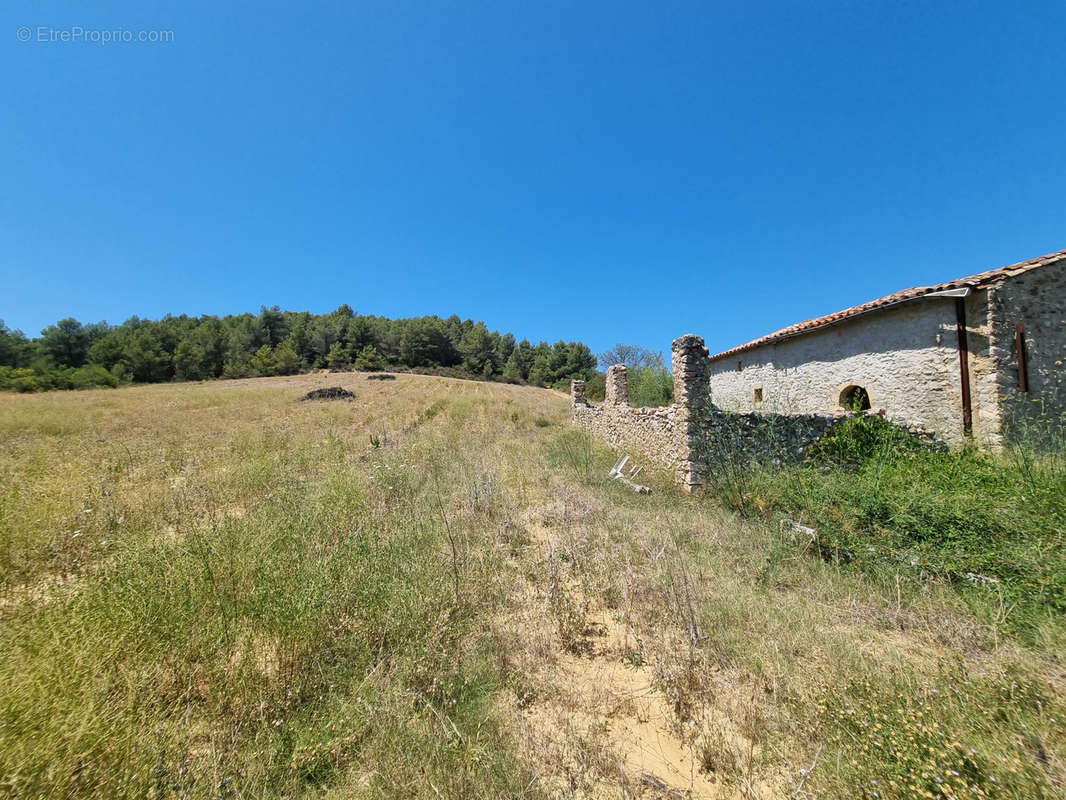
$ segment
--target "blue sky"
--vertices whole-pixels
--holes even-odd
[[[717,351],[788,324],[912,285],[939,281],[1066,248],[1066,3],[786,2],[364,2],[308,4],[8,1],[0,11],[1,138],[5,192],[0,195],[0,319],[31,334],[62,316],[119,322],[128,317],[255,311],[263,304],[323,312],[346,302],[359,312],[398,316],[457,313],[533,339],[581,339],[598,351],[619,340],[667,350],[673,337],[692,330]],[[171,43],[37,41],[75,30],[173,30]]]

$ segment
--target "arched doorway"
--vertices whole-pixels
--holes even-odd
[[[855,412],[869,410],[871,406],[869,394],[865,388],[854,384],[850,384],[841,391],[839,397],[839,402],[840,406],[847,410]]]

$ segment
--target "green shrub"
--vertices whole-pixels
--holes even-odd
[[[914,452],[922,448],[922,443],[907,431],[877,415],[857,414],[841,422],[808,449],[808,458],[812,463],[822,466],[855,466],[865,463],[873,458],[902,453]]]
[[[263,345],[254,353],[249,362],[250,368],[253,374],[261,376],[272,376],[277,374],[277,364],[273,349],[268,345]]]
[[[783,467],[747,462],[733,470],[727,463],[712,472],[710,484],[716,496],[728,506],[749,515],[778,516],[797,520],[818,530],[815,551],[830,562],[859,569],[886,582],[940,580],[952,583],[975,611],[1020,634],[1033,629],[1049,616],[1066,612],[1066,458],[1066,453],[1039,453],[1019,447],[998,455],[963,447],[952,451],[930,448],[884,420],[863,415],[845,421],[809,451],[810,464]]]
[[[630,405],[636,407],[664,407],[673,403],[673,382],[672,375],[663,366],[659,365],[631,367],[627,369],[627,382]]]
[[[119,379],[101,365],[91,364],[79,368],[73,372],[71,379],[72,387],[76,389],[84,389],[102,387],[116,388],[119,384]]]
[[[0,388],[20,392],[33,392],[45,390],[49,387],[43,383],[35,370],[27,368],[0,367]]]
[[[605,398],[605,391],[606,385],[604,373],[596,372],[586,383],[585,395],[588,400],[601,401]]]
[[[299,356],[288,343],[283,343],[274,348],[274,356],[277,372],[278,374],[283,375],[295,374],[301,370],[302,362]]]
[[[382,369],[384,365],[378,350],[372,345],[367,345],[358,352],[354,361],[354,367],[359,370],[373,371]]]

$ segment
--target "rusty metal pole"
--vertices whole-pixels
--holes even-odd
[[[1027,357],[1027,353],[1025,339],[1025,330],[1023,324],[1017,323],[1015,326],[1015,339],[1018,374],[1018,388],[1021,393],[1028,393]]]
[[[968,438],[972,438],[972,406],[968,357],[969,353],[968,346],[965,301],[965,297],[956,297],[957,334],[958,348],[960,363],[960,377],[963,412],[963,427],[964,435]]]

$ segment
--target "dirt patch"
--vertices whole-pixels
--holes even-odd
[[[593,554],[580,545],[578,531],[598,514],[593,498],[566,493],[531,508],[519,518],[528,542],[521,570],[529,580],[510,586],[510,607],[497,621],[497,633],[507,655],[505,668],[515,679],[514,692],[500,712],[514,724],[520,748],[534,761],[543,764],[539,779],[549,792],[583,798],[621,797],[722,800],[782,796],[782,782],[775,776],[756,777],[754,766],[763,750],[740,730],[728,686],[715,686],[716,702],[707,702],[708,692],[700,693],[701,705],[685,715],[678,715],[674,661],[668,653],[686,647],[663,633],[658,646],[644,640],[620,608],[608,608],[590,598],[573,566]],[[707,682],[715,680],[703,663],[696,669]]]
[[[327,387],[313,390],[307,393],[300,398],[301,402],[305,401],[320,400],[353,400],[356,396],[354,393],[341,387]]]
[[[634,649],[632,638],[612,616],[596,608],[589,614],[600,618],[595,628],[602,643],[584,656],[562,653],[558,658],[559,669],[577,700],[575,704],[598,725],[628,784],[630,792],[658,796],[700,797],[733,797],[735,793],[732,786],[718,783],[701,770],[698,748],[677,734],[669,702],[657,688],[653,670],[644,665],[623,661],[624,655]]]

